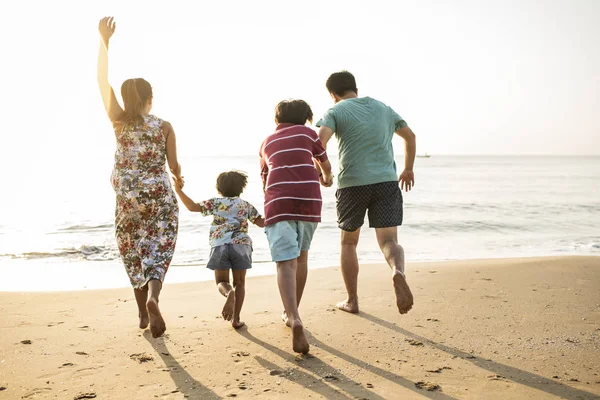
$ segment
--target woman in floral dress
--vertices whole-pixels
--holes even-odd
[[[166,160],[175,179],[182,184],[181,169],[177,160],[175,132],[169,123],[149,114],[152,104],[152,88],[148,82],[140,78],[126,80],[121,87],[124,109],[120,107],[113,90],[108,81],[108,44],[116,26],[112,18],[103,18],[99,24],[101,41],[98,59],[98,82],[107,113],[113,125],[117,142],[114,168],[111,180],[116,194],[116,204],[115,223],[118,248],[133,288],[139,311],[139,326],[144,330],[149,324],[153,337],[160,337],[167,328],[158,306],[159,296],[164,278],[174,253],[178,227],[178,204],[172,189],[165,165]]]

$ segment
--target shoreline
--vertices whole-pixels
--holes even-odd
[[[292,352],[290,332],[280,320],[282,308],[274,276],[248,278],[242,318],[248,327],[237,331],[219,317],[223,301],[212,282],[165,284],[160,303],[167,325],[167,335],[156,340],[137,327],[137,309],[130,289],[117,289],[59,292],[0,293],[0,334],[4,341],[0,349],[0,385],[6,398],[72,398],[90,392],[99,398],[122,399],[157,397],[168,399],[194,399],[239,397],[280,398],[284,396],[343,399],[361,398],[510,399],[600,398],[600,377],[600,257],[555,257],[410,264],[408,277],[415,299],[415,307],[405,316],[398,315],[387,265],[375,264],[363,265],[359,280],[361,312],[357,315],[340,312],[334,305],[346,295],[339,268],[318,269],[310,272],[300,311],[311,343],[311,356],[299,357]]]
[[[0,274],[5,277],[0,283],[0,293],[57,293],[75,291],[107,290],[131,288],[120,260],[100,261],[37,262],[37,260],[11,260],[5,264],[0,263]],[[213,271],[206,268],[206,264],[191,264],[189,265],[172,265],[166,275],[164,285],[174,285],[192,283],[211,282],[214,278]],[[594,253],[586,254],[567,254],[560,255],[523,255],[503,257],[448,259],[444,259],[420,261],[406,261],[407,273],[411,274],[411,268],[424,264],[434,263],[438,264],[462,262],[490,262],[496,260],[504,260],[553,259],[565,257],[577,258],[582,257],[600,257]],[[248,271],[247,279],[276,275],[275,263],[268,261],[255,262],[255,266]],[[61,280],[59,285],[55,283],[54,288],[48,289],[45,285],[48,280],[54,280],[57,273],[69,277],[70,281]],[[309,258],[309,271],[336,268],[340,267],[328,265],[314,265]],[[363,261],[359,259],[361,267],[384,263],[382,255],[380,261]],[[35,281],[28,280],[33,276]]]

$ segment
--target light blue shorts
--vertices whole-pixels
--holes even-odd
[[[276,262],[291,260],[299,256],[301,251],[308,251],[315,231],[318,225],[316,222],[300,221],[290,220],[288,221],[281,221],[265,227],[265,231],[269,244],[272,260]]]

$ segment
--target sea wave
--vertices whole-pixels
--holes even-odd
[[[48,259],[56,259],[58,258],[74,260],[99,261],[108,261],[117,259],[119,256],[116,248],[108,246],[84,245],[79,248],[56,249],[55,251],[45,252],[27,252],[16,254],[0,254],[0,258],[31,260]]]
[[[80,232],[93,231],[109,229],[113,229],[114,225],[111,223],[109,224],[89,225],[83,224],[79,224],[73,225],[66,227],[57,229],[56,232]]]

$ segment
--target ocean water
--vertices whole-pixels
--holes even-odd
[[[415,261],[561,255],[600,255],[600,157],[492,156],[433,156],[429,158],[417,158],[415,167],[416,183],[414,190],[404,194],[404,225],[399,228],[399,240],[405,249],[407,261]],[[127,277],[121,266],[114,238],[114,196],[109,180],[111,169],[110,159],[95,160],[55,182],[48,182],[42,173],[35,185],[39,189],[25,197],[4,196],[0,213],[0,290],[54,290],[129,286]],[[243,197],[262,211],[262,194],[257,156],[227,157],[210,156],[181,159],[188,195],[198,201],[216,196],[215,181],[218,173],[230,169],[247,171],[249,183]],[[212,274],[204,268],[209,254],[208,231],[212,219],[190,212],[180,204],[180,229],[176,252],[166,282],[176,282],[212,279]],[[323,221],[316,232],[310,253],[309,266],[315,268],[339,265],[339,231],[336,224],[334,188],[323,189]],[[270,261],[266,237],[260,228],[252,226],[250,232],[254,242],[254,275],[275,273],[274,265]],[[362,263],[383,262],[373,231],[365,223],[359,245],[359,258]],[[397,158],[398,166],[404,165],[402,158]],[[335,169],[337,160],[331,157]]]

